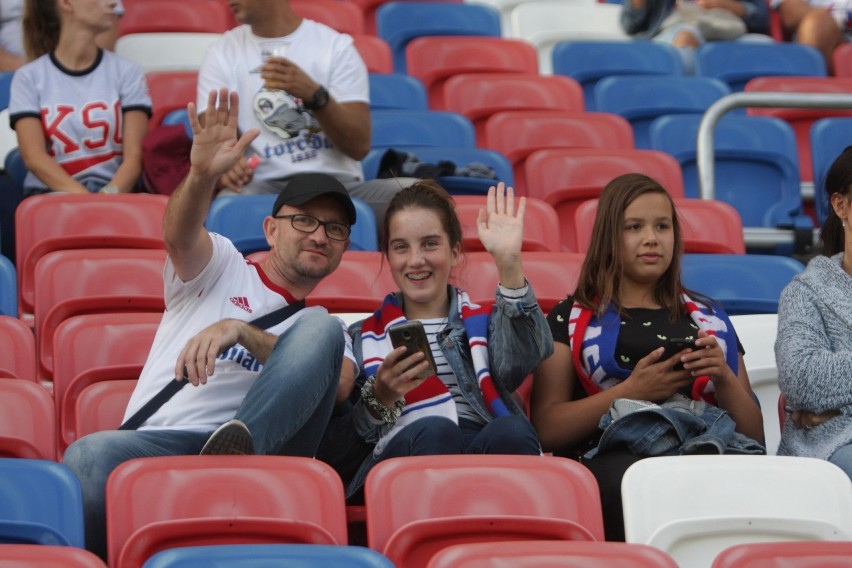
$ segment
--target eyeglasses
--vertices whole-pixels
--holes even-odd
[[[322,221],[314,217],[304,214],[294,214],[290,215],[275,215],[274,218],[279,219],[290,219],[291,226],[298,231],[309,234],[314,232],[321,226],[323,226],[327,237],[332,240],[339,241],[345,241],[349,238],[351,231],[350,227],[341,223]]]

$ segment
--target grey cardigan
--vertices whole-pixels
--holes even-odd
[[[805,271],[796,276],[781,294],[775,352],[779,375],[779,385],[789,407],[817,412],[838,409],[841,415],[809,430],[797,427],[788,417],[785,422],[778,454],[806,456],[827,459],[839,448],[852,443],[852,278],[841,267],[842,253],[831,257],[819,256],[811,260]]]

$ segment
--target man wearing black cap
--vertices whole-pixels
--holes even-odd
[[[271,251],[258,265],[245,259],[225,237],[207,232],[204,223],[218,177],[231,167],[257,133],[253,130],[236,139],[238,95],[224,90],[210,94],[203,127],[193,119],[194,137],[190,173],[169,200],[164,220],[164,236],[169,255],[164,272],[166,309],[147,360],[125,414],[123,429],[94,433],[69,446],[63,462],[79,476],[83,488],[87,549],[105,556],[104,488],[111,470],[133,457],[197,454],[273,454],[314,456],[338,395],[347,396],[355,374],[350,340],[341,321],[319,307],[304,307],[304,296],[337,267],[348,244],[356,213],[348,193],[338,180],[323,174],[303,174],[292,179],[289,190],[279,196],[263,227]],[[269,314],[264,323],[249,323]]]

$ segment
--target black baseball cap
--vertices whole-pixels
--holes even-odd
[[[302,205],[319,196],[327,195],[337,200],[343,207],[346,212],[350,225],[354,225],[356,221],[356,210],[349,194],[341,182],[332,176],[320,173],[306,173],[295,175],[287,179],[283,189],[278,195],[274,203],[271,215],[275,215],[284,204],[295,206]]]

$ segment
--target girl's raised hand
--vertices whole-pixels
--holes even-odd
[[[523,287],[524,281],[520,261],[523,238],[523,221],[525,209],[525,197],[519,198],[516,211],[514,190],[501,182],[496,187],[492,186],[488,191],[486,209],[481,209],[477,220],[478,236],[485,249],[494,258],[499,270],[501,284],[511,288]]]

